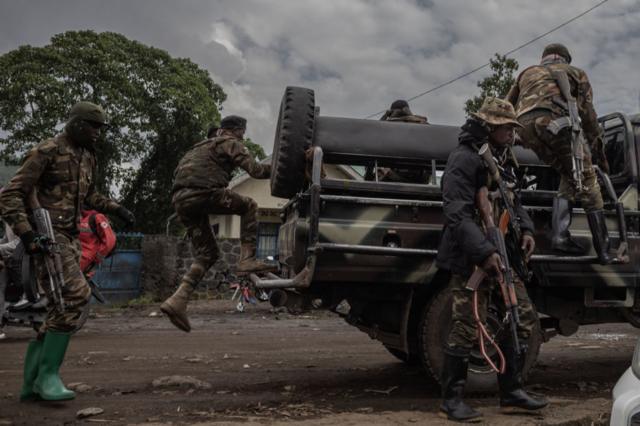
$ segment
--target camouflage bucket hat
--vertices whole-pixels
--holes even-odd
[[[520,127],[524,127],[518,122],[513,106],[507,101],[493,97],[487,97],[479,110],[475,113],[471,113],[471,115],[491,125],[496,125],[496,126],[508,124]]]
[[[84,101],[82,101],[75,104],[71,109],[69,115],[69,121],[77,119],[85,120],[102,124],[106,126],[106,114],[102,107],[98,105]]]

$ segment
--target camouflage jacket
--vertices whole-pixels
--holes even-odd
[[[115,212],[119,204],[95,191],[94,184],[96,157],[91,151],[72,145],[65,132],[53,138],[41,142],[28,153],[21,167],[0,194],[0,215],[19,236],[32,229],[28,216],[29,210],[26,204],[30,193],[36,188],[40,205],[49,211],[54,229],[72,235],[78,234],[77,225],[83,205],[108,213]]]
[[[194,189],[207,189],[226,188],[230,182],[233,170],[237,167],[244,169],[251,176],[258,179],[264,179],[269,177],[271,172],[271,166],[256,162],[241,140],[230,136],[220,136],[196,143],[184,156],[180,161],[175,171],[172,193],[175,193],[185,188]]]
[[[547,65],[537,65],[529,67],[522,71],[507,95],[506,99],[515,107],[517,115],[520,116],[530,111],[539,109],[551,111],[556,117],[568,115],[568,111],[562,106],[565,101],[556,82],[551,73],[556,70],[564,71],[568,76],[571,88],[571,93],[576,100],[585,136],[590,146],[594,146],[602,136],[602,131],[598,123],[596,113],[593,106],[593,96],[592,89],[587,76],[583,70],[565,63],[551,63]]]
[[[428,124],[428,122],[427,117],[418,115],[406,115],[408,116],[396,117],[386,117],[385,116],[384,121],[399,122],[411,123],[424,124]]]

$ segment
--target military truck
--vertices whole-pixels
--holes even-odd
[[[302,306],[312,304],[339,312],[351,324],[381,342],[392,355],[409,364],[419,364],[434,378],[439,378],[443,357],[442,348],[451,323],[450,293],[447,289],[448,273],[437,268],[434,262],[443,225],[442,195],[439,183],[448,155],[457,145],[458,127],[321,116],[314,102],[314,92],[308,88],[288,87],[282,99],[273,149],[271,188],[272,195],[290,199],[282,209],[278,243],[280,271],[265,278],[251,277],[256,287],[273,289],[271,300],[273,305]],[[539,315],[539,330],[531,336],[526,371],[534,364],[541,344],[557,333],[566,336],[575,333],[580,325],[626,321],[640,328],[640,235],[640,214],[638,200],[638,162],[640,154],[640,117],[614,113],[600,118],[606,134],[605,149],[611,168],[609,176],[601,175],[606,201],[607,220],[613,245],[622,248],[614,263],[606,266],[598,265],[592,248],[583,256],[559,256],[550,250],[550,227],[551,205],[560,178],[530,151],[516,147],[516,155],[521,167],[521,197],[536,225],[537,250],[531,262],[532,276],[527,288]],[[430,168],[430,182],[417,184],[325,178],[322,167],[327,164],[347,165],[355,168],[378,167]],[[470,365],[470,382],[477,388],[492,386],[496,378],[478,351],[473,351]],[[584,210],[575,207],[571,233],[584,247],[591,247],[591,237]],[[502,329],[502,319],[497,309],[492,309],[487,322],[493,333]]]

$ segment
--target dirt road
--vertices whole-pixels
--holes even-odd
[[[407,367],[387,353],[382,346],[332,314],[322,312],[299,316],[272,313],[267,304],[249,308],[245,313],[236,313],[230,301],[197,302],[191,311],[193,330],[189,335],[178,331],[163,317],[155,316],[156,306],[140,310],[100,311],[72,341],[62,372],[63,379],[78,390],[77,400],[64,403],[18,403],[22,363],[27,341],[34,333],[26,329],[8,328],[8,340],[0,342],[0,425],[102,424],[308,424],[331,425],[448,424],[435,414],[439,403],[438,387],[416,370]],[[586,326],[576,335],[566,338],[555,338],[543,346],[537,367],[532,375],[529,388],[549,396],[552,403],[540,416],[508,416],[498,413],[496,396],[472,395],[469,401],[485,413],[485,425],[573,425],[606,424],[612,385],[629,365],[638,332],[628,325]],[[76,416],[77,411],[95,406],[104,410],[102,414],[80,421]],[[177,377],[180,386],[168,386],[166,376],[191,376],[194,380]]]

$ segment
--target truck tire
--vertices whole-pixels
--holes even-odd
[[[444,355],[443,348],[451,326],[451,291],[445,287],[431,299],[424,309],[418,328],[418,335],[419,357],[424,368],[436,381],[440,382]],[[466,389],[473,392],[480,392],[493,391],[497,386],[496,374],[487,366],[478,349],[474,348],[470,355],[468,379]],[[528,342],[529,348],[523,371],[523,376],[525,380],[536,361],[543,338],[539,322]],[[500,323],[500,319],[495,308],[491,309],[486,321],[490,329],[495,330]]]
[[[277,197],[290,198],[303,189],[305,174],[305,151],[312,145],[315,125],[315,111],[314,90],[300,87],[287,87],[281,102],[272,155],[271,194]]]
[[[386,345],[383,345],[388,352],[396,358],[404,363],[409,366],[416,366],[420,364],[420,360],[418,356],[413,352],[408,354],[398,349],[390,347]]]

